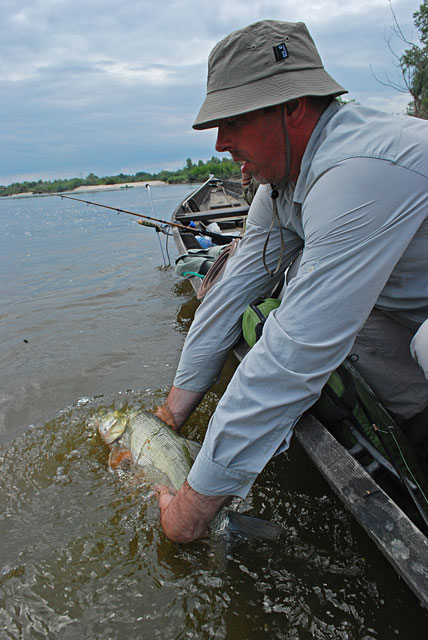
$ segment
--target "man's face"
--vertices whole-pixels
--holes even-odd
[[[234,160],[241,162],[241,171],[252,175],[258,182],[265,183],[280,184],[285,177],[286,167],[285,134],[281,107],[263,109],[233,117],[220,120],[218,126],[218,132],[216,146],[216,150],[220,152],[229,152]]]

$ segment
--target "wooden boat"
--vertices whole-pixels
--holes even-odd
[[[379,457],[363,439],[350,449],[346,449],[319,420],[307,411],[295,427],[294,434],[314,464],[336,493],[423,605],[428,609],[428,539],[423,532],[423,523],[415,524],[403,509],[404,505],[398,505],[382,487],[378,475],[374,478],[375,472],[379,472]],[[242,197],[242,189],[239,183],[212,177],[190,194],[174,211],[173,221],[188,226],[191,221],[196,225],[201,225],[201,234],[208,224],[216,221],[223,233],[228,234],[242,230],[249,206]],[[175,227],[174,238],[179,254],[186,253],[189,249],[200,247],[194,233]],[[248,350],[247,344],[241,341],[234,350],[239,362]],[[369,455],[370,462],[363,466],[356,457],[362,450]],[[201,286],[201,278],[191,277],[191,282],[197,294]]]

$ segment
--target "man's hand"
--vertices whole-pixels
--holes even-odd
[[[229,496],[206,496],[197,492],[186,481],[175,496],[166,486],[158,486],[162,528],[169,539],[175,542],[184,543],[198,539],[206,534],[210,523]],[[165,403],[156,410],[157,417],[177,431],[184,423],[193,410],[204,396],[204,392],[198,392],[188,391],[172,386]]]
[[[205,535],[208,530],[208,526],[229,496],[205,496],[192,489],[186,480],[177,494],[173,495],[166,486],[158,486],[159,496],[159,503],[161,511],[161,525],[168,538],[174,542],[185,543],[193,541]]]
[[[204,396],[204,392],[198,392],[188,391],[172,386],[165,403],[156,410],[155,415],[175,430],[179,430],[193,410]]]

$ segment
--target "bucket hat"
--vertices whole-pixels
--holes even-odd
[[[337,96],[348,92],[325,71],[315,45],[304,23],[300,22],[295,23],[269,20],[264,20],[252,24],[230,34],[216,45],[209,56],[208,67],[207,96],[192,127],[196,129],[205,129],[217,126],[217,120],[275,105],[304,96]]]

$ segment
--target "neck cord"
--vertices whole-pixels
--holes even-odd
[[[263,248],[262,258],[264,267],[267,272],[272,277],[280,270],[285,249],[285,244],[277,208],[277,199],[279,195],[278,188],[273,184],[271,184],[272,212],[272,219]],[[269,240],[276,221],[278,221],[280,236],[280,251],[277,263],[274,269],[272,270],[268,268],[266,257]],[[289,181],[291,157],[291,147],[285,117],[285,104],[281,104],[282,116],[282,121],[284,134],[284,138],[286,150],[286,163],[285,176],[279,187],[287,188],[286,187]]]

